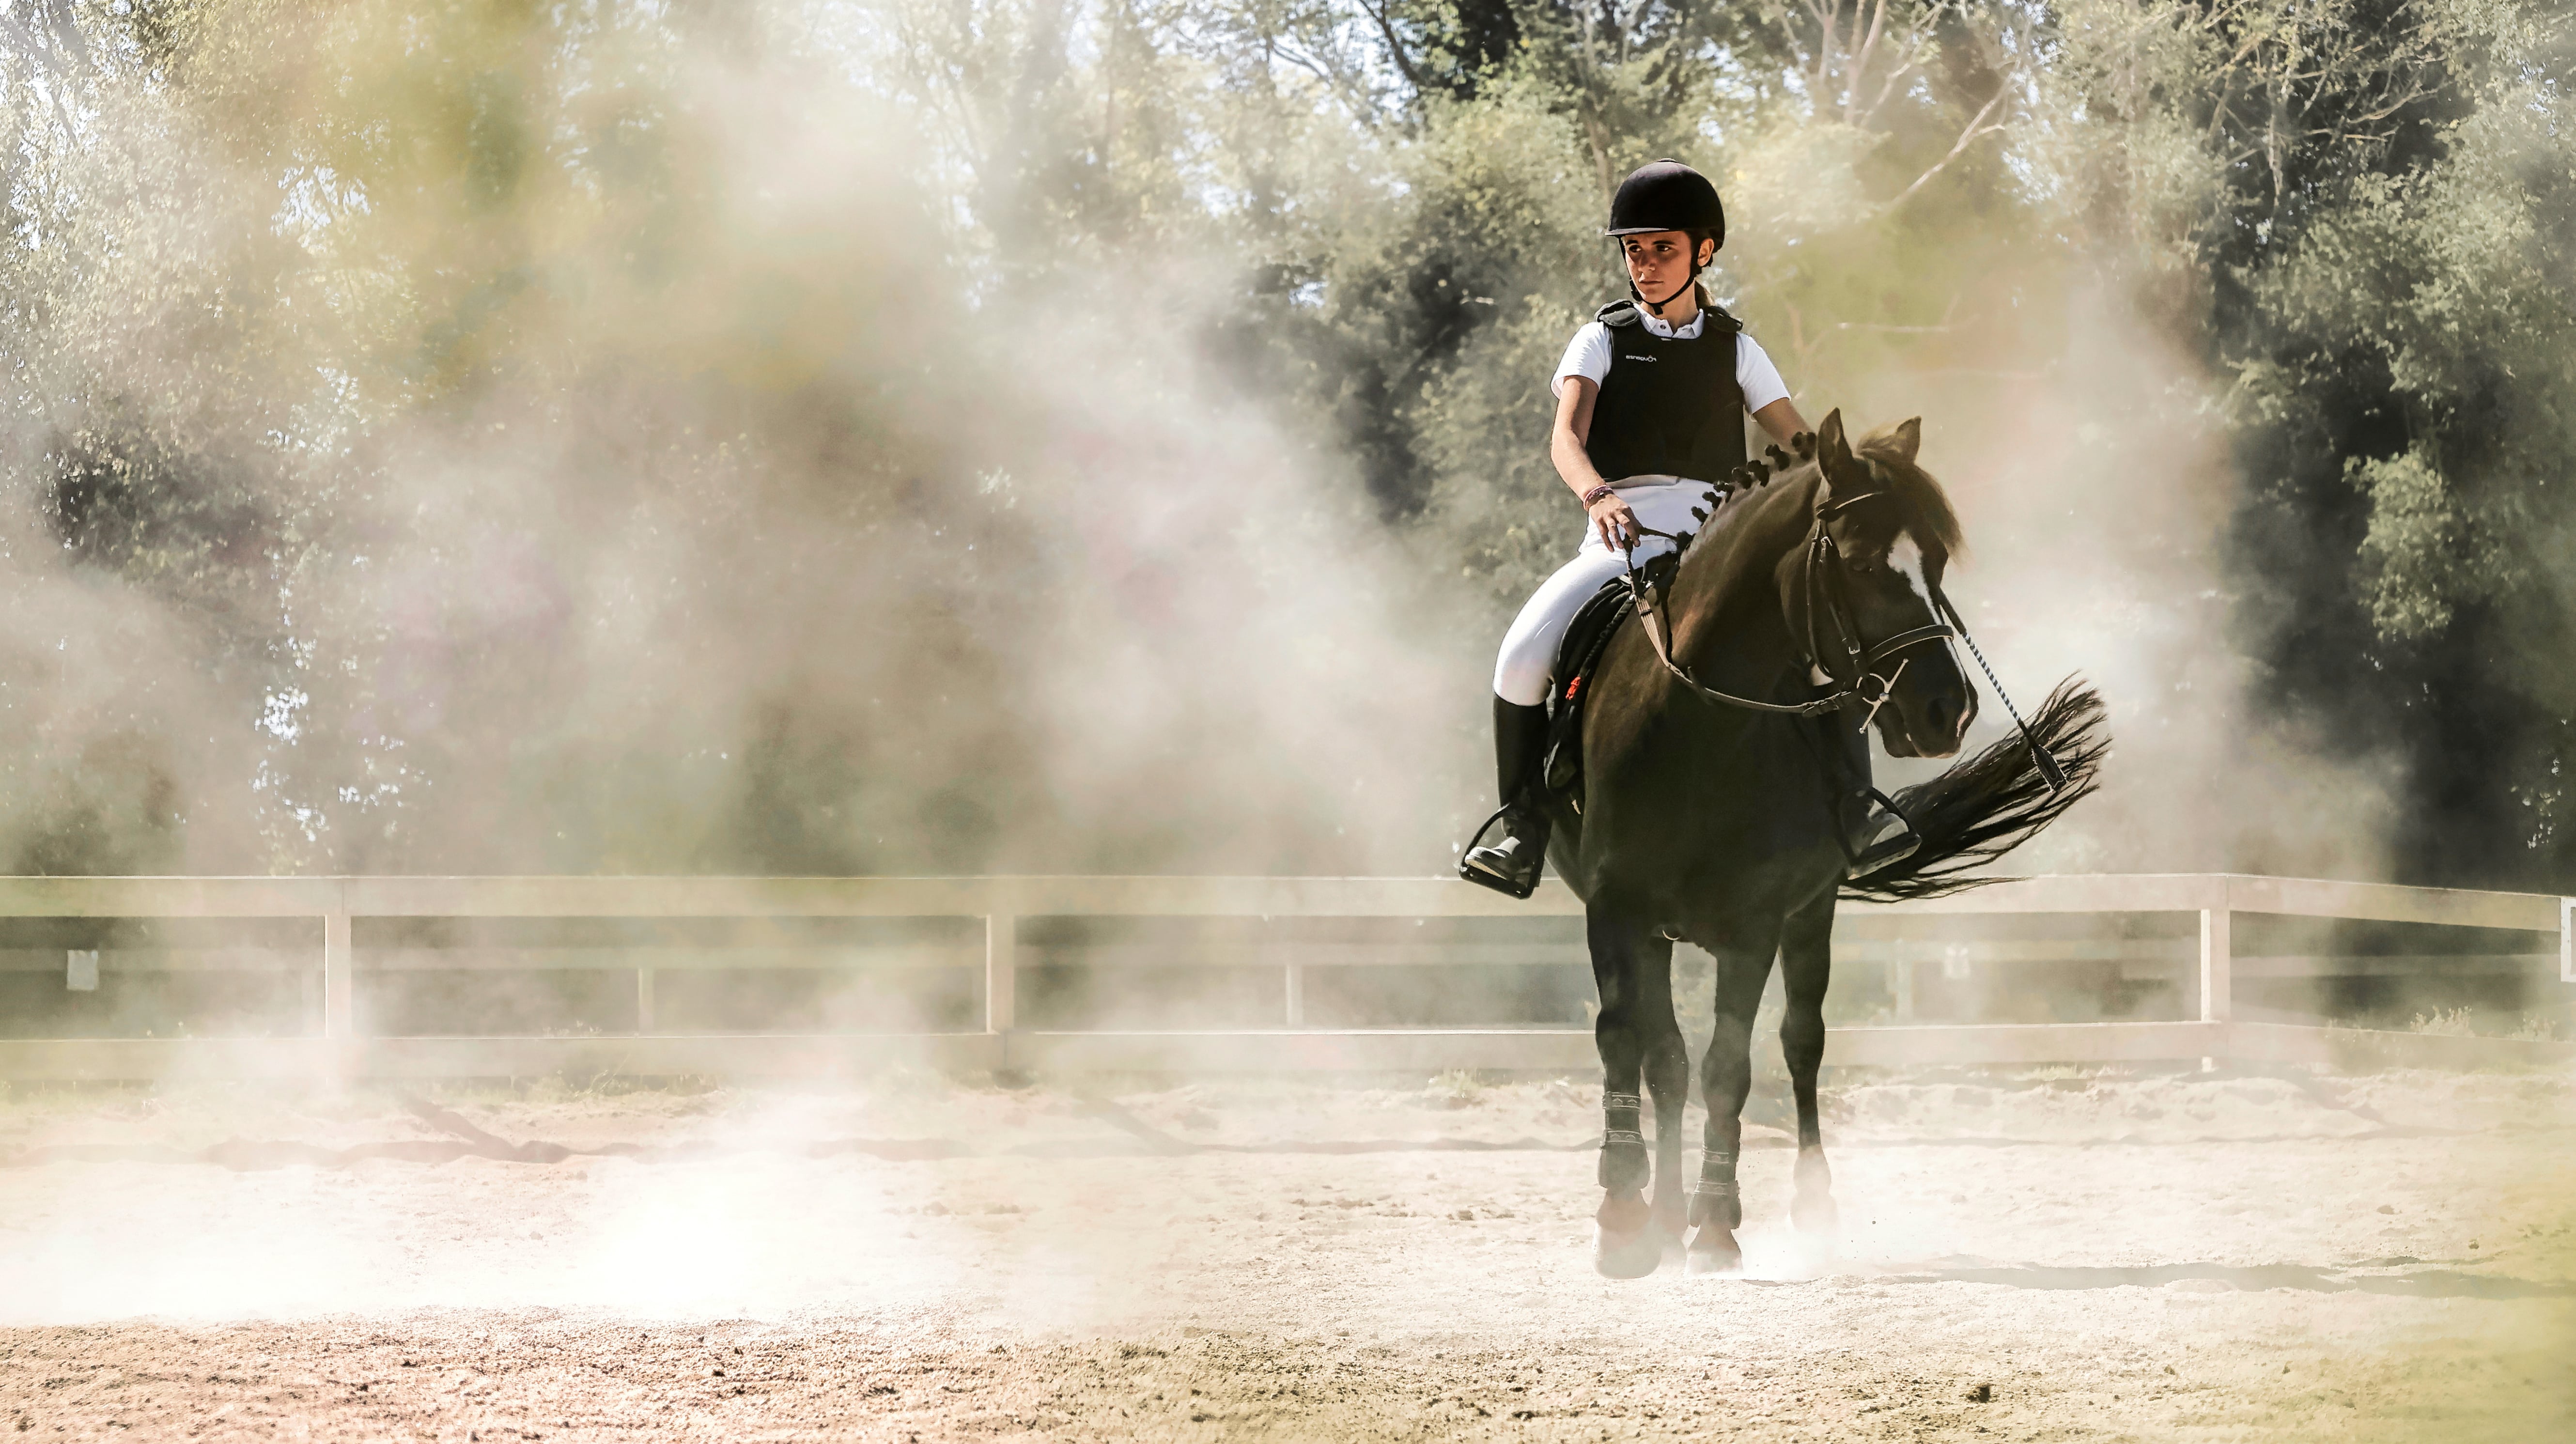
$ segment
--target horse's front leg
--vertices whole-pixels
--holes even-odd
[[[1587,933],[1599,997],[1596,1042],[1604,1068],[1604,1139],[1597,1178],[1605,1193],[1597,1215],[1596,1268],[1606,1276],[1631,1279],[1654,1272],[1685,1226],[1680,1182],[1680,1148],[1687,1094],[1687,1051],[1673,1012],[1670,984],[1670,943],[1652,926],[1596,909],[1587,915]],[[1651,1167],[1642,1134],[1642,1085],[1653,1097],[1657,1120],[1656,1155]],[[1644,1194],[1650,1180],[1655,1185],[1652,1205]]]
[[[1780,949],[1785,1009],[1780,1029],[1785,1064],[1790,1076],[1797,1115],[1798,1153],[1795,1168],[1791,1218],[1803,1233],[1826,1238],[1838,1233],[1838,1213],[1832,1197],[1831,1174],[1821,1143],[1817,1082],[1826,1037],[1822,1009],[1830,977],[1830,940],[1837,895],[1829,888],[1819,900],[1787,918]]]
[[[1741,1113],[1751,1086],[1751,1043],[1754,1021],[1777,947],[1775,934],[1753,942],[1722,944],[1711,950],[1715,961],[1715,1027],[1703,1064],[1703,1099],[1707,1110],[1702,1166],[1689,1217],[1696,1230],[1688,1245],[1687,1266],[1691,1273],[1729,1272],[1741,1266],[1742,1254],[1734,1232],[1743,1220],[1737,1169],[1741,1145]]]

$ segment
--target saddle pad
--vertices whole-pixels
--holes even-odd
[[[1541,779],[1549,792],[1566,796],[1579,815],[1583,800],[1581,725],[1593,673],[1611,638],[1633,614],[1633,600],[1624,577],[1608,581],[1581,605],[1558,648],[1549,695],[1549,734]],[[1667,588],[1678,558],[1670,554],[1658,557],[1640,569],[1646,583],[1660,594]]]
[[[1551,674],[1555,678],[1550,695],[1551,714],[1568,702],[1579,703],[1590,673],[1607,641],[1630,613],[1633,604],[1625,577],[1607,582],[1581,604],[1559,645]]]

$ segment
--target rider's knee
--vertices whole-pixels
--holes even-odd
[[[1520,706],[1536,706],[1546,698],[1553,657],[1527,655],[1539,649],[1507,647],[1498,659],[1493,685],[1494,693],[1504,701]]]

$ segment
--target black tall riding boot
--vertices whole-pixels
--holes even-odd
[[[1486,830],[1499,828],[1501,835],[1491,844],[1472,846],[1461,860],[1460,873],[1467,879],[1523,899],[1534,893],[1543,871],[1549,824],[1540,804],[1542,791],[1537,779],[1547,741],[1548,721],[1544,705],[1525,706],[1494,698],[1494,715],[1499,791],[1504,809]]]

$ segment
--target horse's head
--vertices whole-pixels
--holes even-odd
[[[1978,704],[1931,599],[1960,540],[1958,520],[1939,484],[1915,463],[1920,433],[1919,417],[1873,433],[1852,447],[1837,409],[1817,430],[1815,458],[1820,474],[1814,497],[1815,539],[1785,561],[1780,573],[1787,615],[1807,657],[1838,685],[1858,685],[1875,700],[1884,697],[1873,719],[1890,756],[1946,757],[1957,753]]]

